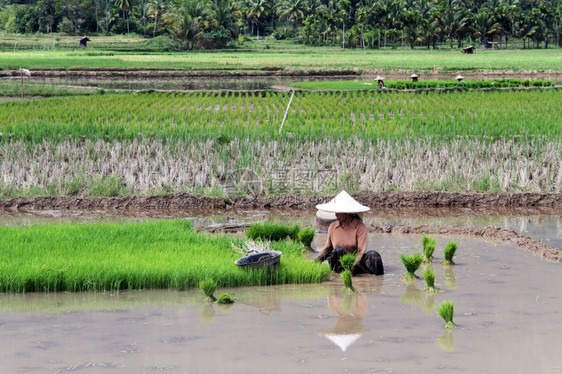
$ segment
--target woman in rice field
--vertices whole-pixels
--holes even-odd
[[[324,204],[317,205],[317,209],[328,212],[335,213],[336,221],[332,222],[328,229],[328,237],[324,247],[315,260],[321,262],[327,260],[332,270],[339,273],[343,270],[339,258],[347,253],[356,253],[357,257],[352,269],[352,275],[366,273],[378,275],[384,274],[384,269],[382,259],[380,255],[376,250],[367,250],[367,229],[359,214],[368,211],[370,208],[361,204],[351,197],[346,191],[343,191],[329,202]]]

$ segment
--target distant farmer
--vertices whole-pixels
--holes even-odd
[[[359,214],[368,211],[370,208],[359,203],[349,195],[346,191],[343,191],[329,202],[324,204],[317,205],[316,208],[323,211],[335,213],[337,220],[331,223],[328,229],[328,237],[325,245],[315,260],[321,262],[327,259],[332,270],[340,274],[343,269],[338,259],[347,253],[357,253],[357,258],[352,269],[352,274],[368,273],[378,275],[384,274],[383,262],[379,253],[374,250],[367,250],[367,229]]]
[[[86,36],[80,39],[80,48],[86,48],[87,46],[87,42],[91,40]]]

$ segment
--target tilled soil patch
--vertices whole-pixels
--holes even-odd
[[[62,196],[0,199],[0,208],[7,209],[38,210],[55,209],[60,210],[71,209],[75,210],[88,209],[171,210],[181,210],[238,209],[312,209],[318,204],[329,201],[333,196],[288,195],[267,197],[215,198],[196,194],[186,193],[144,196],[126,196],[98,198],[66,197]],[[496,194],[478,193],[458,193],[423,191],[403,192],[363,193],[353,195],[357,200],[373,209],[390,207],[397,208],[433,207],[470,208],[536,208],[544,212],[550,211],[554,213],[562,211],[562,194],[558,193],[545,194],[533,193],[500,193]]]

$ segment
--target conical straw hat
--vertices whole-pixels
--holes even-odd
[[[464,79],[464,77],[463,76],[459,74],[455,79],[460,80]]]
[[[374,79],[377,81],[384,80],[385,78],[379,75],[376,75],[378,76]]]
[[[335,213],[360,213],[365,212],[370,210],[370,208],[359,203],[345,191],[342,191],[328,203],[320,204],[315,207],[319,210]]]

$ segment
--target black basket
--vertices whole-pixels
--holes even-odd
[[[235,264],[241,267],[247,268],[251,268],[268,267],[270,270],[273,269],[279,265],[282,252],[278,251],[269,251],[267,252],[262,252],[249,255],[241,258],[235,261]]]

